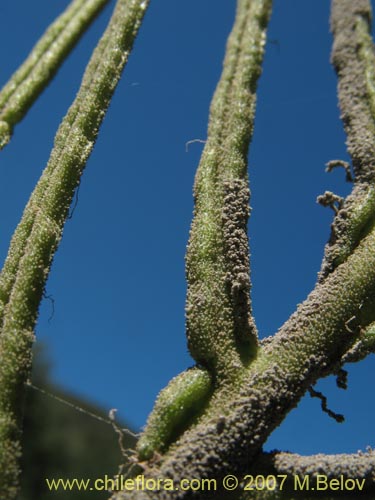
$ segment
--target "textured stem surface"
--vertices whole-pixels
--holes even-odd
[[[348,151],[351,157],[355,176],[355,187],[338,211],[332,226],[331,236],[326,248],[320,278],[322,280],[339,265],[343,263],[365,235],[369,232],[375,223],[375,190],[374,186],[375,174],[375,50],[371,35],[371,5],[369,0],[332,0],[331,27],[334,39],[331,59],[338,76],[338,93],[342,119],[347,136]]]
[[[357,182],[349,201],[338,213],[344,220],[344,208],[350,206],[349,223],[342,228],[342,237],[337,248],[342,251],[307,298],[274,337],[261,344],[256,359],[236,377],[229,376],[225,383],[218,383],[204,411],[196,425],[190,427],[168,450],[164,456],[155,456],[144,472],[149,478],[171,478],[177,488],[171,492],[162,487],[151,492],[141,491],[114,494],[115,500],[148,499],[177,500],[209,498],[228,498],[222,486],[222,478],[228,474],[241,478],[256,466],[262,446],[271,433],[297,404],[308,388],[321,377],[336,372],[341,365],[342,357],[361,337],[361,332],[371,332],[375,316],[375,228],[373,211],[374,199],[371,189],[372,167],[367,161],[374,137],[369,120],[368,128],[348,130],[358,147],[356,169]],[[210,126],[209,133],[219,136],[211,150],[209,137],[196,182],[197,207],[190,246],[188,264],[189,292],[193,295],[188,304],[188,319],[196,329],[190,330],[192,350],[197,360],[214,366],[215,375],[224,365],[224,371],[231,372],[233,363],[239,362],[232,342],[233,325],[223,322],[220,312],[229,310],[217,283],[221,283],[226,256],[224,232],[220,225],[224,195],[226,176],[234,175],[231,169],[227,172],[219,161],[220,155],[214,148],[226,135],[231,113],[220,103],[212,107],[211,116],[220,116],[221,123]],[[333,0],[333,16],[336,58],[340,44],[345,62],[339,71],[345,72],[345,64],[353,64],[353,58],[345,59],[346,43],[356,55],[368,43],[369,1]],[[327,468],[327,476],[340,471],[359,477],[373,473],[373,454],[368,454],[365,460],[351,454],[343,466],[341,459],[326,458],[322,465]],[[353,102],[344,102],[350,115],[352,104],[367,113],[369,109],[369,92],[357,93],[356,78],[347,80],[345,92],[350,93],[353,85]],[[187,490],[178,489],[181,479],[216,478],[218,487],[215,491]],[[316,465],[301,457],[298,464],[300,473]],[[294,467],[284,454],[280,467],[291,471]],[[222,343],[223,324],[231,336]],[[359,53],[361,68],[368,68]],[[210,295],[210,283],[214,283],[214,293]],[[220,307],[215,308],[215,293]],[[365,36],[353,43],[353,37]],[[222,345],[226,346],[227,352],[220,352]],[[255,499],[262,498],[258,491]],[[224,319],[234,317],[229,313]]]
[[[58,130],[49,162],[28,204],[12,239],[8,255],[0,279],[1,328],[0,333],[0,498],[6,500],[16,498],[19,472],[17,459],[20,453],[20,441],[24,385],[30,371],[33,330],[36,321],[39,305],[52,260],[60,239],[71,201],[97,136],[98,131],[123,68],[127,60],[143,16],[148,5],[148,0],[118,0],[116,7],[108,27],[95,50],[84,75],[80,91]]]
[[[148,470],[148,476],[156,478],[172,478],[176,483],[185,478],[214,478],[220,485],[221,478],[227,474],[233,474],[240,477],[246,474],[267,438],[297,404],[310,385],[314,384],[319,378],[335,371],[342,355],[357,339],[356,331],[350,331],[345,327],[354,315],[358,324],[375,321],[375,228],[371,233],[360,243],[348,260],[329,275],[323,283],[319,284],[281,329],[275,337],[261,347],[257,358],[250,366],[240,381],[234,382],[232,387],[224,386],[213,394],[206,410],[197,425],[186,431],[159,461],[155,462],[154,469]],[[151,496],[144,492],[138,492],[114,495],[116,499],[140,499],[147,498],[169,500],[184,500],[188,498],[215,498],[223,492],[219,489],[215,494],[199,491],[180,491],[171,493],[164,490],[153,491]]]
[[[52,79],[63,62],[90,24],[108,2],[110,0],[74,0],[65,11],[55,21],[47,30],[35,46],[23,64],[14,74],[0,92],[0,150],[10,141],[14,125],[20,121],[39,95]]]
[[[195,182],[195,209],[187,255],[187,269],[188,291],[186,312],[189,350],[196,361],[212,368],[218,378],[230,378],[255,357],[257,346],[257,337],[255,325],[251,315],[248,241],[247,236],[247,223],[249,212],[249,193],[247,171],[247,152],[253,129],[256,84],[261,71],[267,24],[271,9],[271,0],[239,0],[234,27],[228,41],[222,76],[216,90],[211,106],[207,140],[198,169]]]
[[[210,376],[205,368],[185,372],[175,379],[172,390],[169,385],[159,396],[137,448],[139,460],[151,459],[154,454],[166,450],[169,444],[194,423],[207,404],[212,392],[212,382],[219,384],[239,377],[244,369],[255,356],[257,347],[256,329],[251,316],[247,223],[249,208],[249,192],[247,178],[247,152],[253,128],[256,84],[260,74],[265,42],[265,32],[271,9],[271,0],[239,0],[235,23],[228,41],[222,76],[216,90],[211,106],[208,138],[197,173],[195,184],[195,212],[187,256],[188,295],[187,300],[187,332],[190,351],[197,362],[210,370]],[[204,381],[205,390],[201,391],[201,383],[195,384],[195,376]]]
[[[371,5],[369,0],[332,0],[331,26],[334,37],[334,43],[332,53],[332,62],[338,75],[338,86],[341,114],[347,136],[347,142],[348,150],[352,158],[355,175],[357,180],[375,180],[375,58],[374,47],[371,35]]]
[[[240,493],[244,486],[250,484],[249,477],[237,491],[225,498],[225,500],[288,500],[292,498],[296,500],[329,500],[334,498],[343,500],[357,498],[365,500],[373,500],[375,491],[375,454],[373,450],[351,454],[342,454],[330,455],[320,454],[308,456],[276,451],[271,453],[262,453],[248,473],[255,477],[259,475],[269,479],[269,491],[265,488],[261,490],[244,491]],[[258,484],[262,487],[261,478]],[[273,488],[276,482],[277,487]]]

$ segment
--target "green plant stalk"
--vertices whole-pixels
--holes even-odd
[[[265,32],[271,9],[271,0],[239,0],[235,23],[228,41],[222,77],[218,85],[211,105],[208,138],[197,173],[195,184],[195,213],[187,255],[188,296],[187,301],[187,331],[189,348],[199,367],[180,374],[160,394],[137,446],[139,460],[151,459],[154,452],[165,451],[178,436],[197,420],[197,416],[207,404],[214,385],[240,377],[244,367],[255,357],[257,348],[257,333],[251,314],[247,223],[249,208],[249,194],[247,174],[247,152],[253,129],[256,83],[260,74],[265,42]],[[203,367],[208,367],[212,381]]]
[[[247,223],[249,212],[249,193],[247,171],[247,152],[253,129],[256,98],[255,94],[257,81],[260,74],[266,36],[266,28],[271,12],[271,0],[239,0],[234,28],[228,40],[222,75],[211,104],[208,137],[197,172],[194,189],[195,209],[186,259],[188,289],[186,310],[188,343],[191,354],[198,363],[208,367],[221,379],[233,377],[255,357],[257,348],[257,332],[251,313],[249,266],[249,254],[247,234]]]
[[[375,353],[375,321],[369,325],[361,330],[360,335],[358,340],[352,347],[348,352],[346,352],[342,359],[342,364],[356,362],[360,361],[366,357],[370,354]]]
[[[68,7],[50,26],[32,50],[28,57],[3,88],[0,93],[0,150],[10,141],[10,139],[15,125],[22,119],[39,95],[52,79],[69,53],[92,22],[109,0],[74,0]]]
[[[366,347],[373,347],[373,327],[375,319],[375,227],[373,215],[373,193],[369,191],[371,180],[372,156],[368,155],[368,163],[357,164],[357,183],[352,194],[352,212],[354,216],[348,229],[349,242],[345,246],[346,255],[320,282],[275,336],[260,346],[257,357],[239,377],[223,384],[217,384],[204,412],[194,426],[190,426],[168,449],[164,455],[157,457],[146,472],[148,478],[171,478],[176,485],[181,479],[204,478],[217,478],[218,484],[222,484],[222,478],[228,473],[242,478],[256,462],[262,446],[270,434],[282,421],[290,410],[296,406],[308,387],[314,384],[321,377],[336,372],[344,354],[361,338],[361,330],[366,337]],[[352,56],[360,45],[355,38],[358,33],[354,28],[360,16],[360,23],[370,20],[370,9],[368,0],[334,0],[335,38],[334,57]],[[169,492],[162,489],[150,493],[143,491],[115,493],[112,499],[142,500],[157,499],[161,500],[226,497],[224,491],[217,490],[213,493],[198,491],[177,491]],[[367,92],[347,98],[344,106],[355,104],[357,111],[363,110],[367,114],[369,107]],[[373,141],[371,123],[368,128],[356,130],[359,147],[370,147],[366,140],[368,136]],[[344,91],[359,90],[356,79],[361,78],[361,70],[353,80],[342,86]],[[340,470],[340,458],[331,460],[331,471]],[[343,65],[340,71],[345,72],[344,65],[354,63],[350,60],[340,60]],[[347,52],[346,36],[352,48]],[[359,477],[363,477],[362,471],[359,467]],[[354,16],[354,22],[347,16]],[[358,116],[357,124],[362,119]]]
[[[343,206],[338,212],[332,225],[332,230],[330,239],[325,249],[325,254],[320,275],[320,281],[324,280],[324,278],[338,266],[344,262],[353,251],[362,239],[372,228],[375,223],[375,190],[372,183],[362,182],[355,185],[350,195],[346,198]]]
[[[2,311],[0,338],[0,499],[11,500],[16,497],[18,488],[20,443],[24,385],[29,376],[31,361],[31,348],[34,336],[33,331],[37,317],[38,309],[53,258],[61,237],[63,228],[75,190],[78,185],[85,165],[94,145],[98,131],[123,68],[126,63],[141,22],[148,5],[149,0],[118,0],[109,25],[94,52],[85,72],[79,93],[59,128],[49,162],[26,208],[22,219],[14,234],[0,280]]]
[[[331,27],[334,37],[334,42],[331,59],[338,76],[338,90],[341,114],[347,136],[347,142],[348,150],[352,158],[356,182],[374,181],[375,175],[375,55],[374,45],[371,36],[371,22],[372,14],[370,0],[358,0],[354,2],[350,0],[332,0]]]
[[[292,408],[296,406],[308,387],[327,374],[336,373],[343,356],[359,339],[365,341],[365,348],[373,348],[373,327],[375,319],[375,229],[373,213],[373,194],[370,190],[373,164],[371,155],[372,123],[366,128],[367,113],[363,122],[365,127],[355,130],[358,158],[368,149],[362,163],[358,161],[356,171],[357,183],[351,197],[352,219],[349,226],[343,228],[347,233],[341,241],[345,246],[345,255],[326,275],[275,336],[260,347],[257,358],[246,370],[242,370],[242,377],[225,384],[218,384],[208,404],[196,425],[189,427],[161,458],[157,456],[155,466],[145,470],[150,478],[170,478],[176,483],[182,479],[197,478],[218,478],[218,485],[227,473],[242,478],[256,462],[260,449],[269,435],[281,422]],[[367,26],[371,15],[368,0],[333,0],[333,17],[336,24],[334,54],[342,63],[340,78],[346,72],[345,65],[355,62],[353,57],[360,46],[355,25]],[[355,74],[353,79],[340,84],[347,98],[342,106],[350,106],[346,110],[349,114],[353,112],[352,103],[359,114],[346,122],[346,126],[361,123],[360,111],[369,112],[368,92],[363,92],[361,77],[363,68],[357,66],[345,75]],[[181,500],[196,498],[215,498],[226,492],[220,491],[209,493],[180,491],[171,493],[161,490],[152,492],[116,493],[112,499],[145,500],[150,498],[164,500]],[[326,471],[330,475],[342,470],[342,458],[331,457],[331,471]],[[363,478],[363,462],[357,459],[357,477]],[[357,457],[352,455],[344,465],[353,465]],[[319,471],[323,460],[319,456],[317,467]],[[350,93],[356,91],[362,89],[358,96]],[[349,43],[350,51],[345,50]],[[305,466],[300,462],[301,470]]]
[[[227,384],[215,390],[206,409],[196,425],[189,428],[168,450],[159,460],[156,467],[147,471],[147,476],[153,478],[170,478],[177,484],[182,479],[204,478],[217,479],[218,484],[222,484],[221,479],[228,473],[242,478],[248,471],[269,435],[283,420],[291,409],[295,407],[309,386],[315,384],[319,378],[335,371],[342,356],[358,338],[358,334],[346,330],[345,325],[363,307],[373,305],[375,293],[375,228],[373,228],[343,264],[338,267],[319,285],[310,294],[269,343],[259,349],[258,357],[245,372],[242,380],[233,382],[231,387]],[[150,500],[171,500],[170,492],[161,490],[150,493],[144,492],[118,493],[113,495],[113,500]],[[173,491],[173,500],[206,498],[201,491]],[[371,317],[366,318],[370,324],[375,320],[375,308],[371,307]],[[222,492],[219,488],[215,493],[219,498]],[[207,491],[207,498],[213,497]]]
[[[345,261],[375,222],[375,192],[374,188],[375,174],[375,50],[371,35],[371,22],[372,16],[371,5],[368,0],[332,0],[331,27],[334,37],[331,60],[338,77],[338,93],[342,119],[347,137],[347,145],[352,161],[355,178],[355,185],[352,192],[346,199],[334,220],[330,240],[326,247],[320,275],[321,281],[339,265]]]
[[[212,390],[212,382],[208,371],[194,367],[182,373],[170,381],[167,387],[159,394],[153,410],[149,417],[145,431],[142,434],[137,444],[137,449],[139,460],[142,461],[151,459],[155,453],[164,452],[170,443],[184,431],[186,427],[202,410],[209,399],[210,394]]]

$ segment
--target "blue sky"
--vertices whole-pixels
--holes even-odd
[[[192,185],[203,144],[193,142],[186,153],[186,141],[205,138],[209,104],[221,70],[226,39],[234,19],[235,0],[153,1],[147,14],[132,55],[113,100],[80,186],[78,203],[71,220],[67,222],[62,242],[54,261],[46,292],[54,297],[55,311],[51,320],[51,302],[43,301],[36,337],[48,345],[54,381],[77,394],[100,403],[105,409],[118,408],[121,416],[137,428],[142,427],[158,393],[172,377],[193,364],[186,347],[184,328],[185,277],[184,258],[192,212]],[[255,317],[261,336],[273,335],[314,286],[333,214],[315,203],[316,197],[328,189],[345,196],[350,190],[341,171],[325,174],[325,163],[334,158],[348,159],[336,96],[336,78],[329,62],[331,39],[328,26],[329,2],[312,0],[275,0],[263,73],[260,80],[256,123],[249,159],[252,215],[249,225]],[[55,132],[77,90],[87,60],[106,24],[115,2],[111,2],[80,42],[48,88],[19,126],[9,146],[0,153],[0,259],[5,258],[10,238],[30,194],[49,157]],[[305,398],[268,441],[266,448],[278,448],[303,453],[330,452],[352,452],[372,444],[372,419],[375,403],[366,393],[370,377],[374,377],[374,362],[372,358],[349,368],[349,391],[339,391],[332,378],[319,383],[318,388],[325,391],[332,409],[346,415],[346,424],[337,424],[321,411],[319,401]],[[66,7],[68,1],[40,2],[2,2],[0,10],[2,58],[0,84],[4,84],[49,23]]]

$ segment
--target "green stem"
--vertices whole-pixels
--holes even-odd
[[[65,11],[51,25],[37,43],[23,64],[14,74],[0,92],[0,150],[10,141],[14,125],[22,119],[39,95],[52,79],[60,66],[88,27],[109,0],[74,0]]]
[[[332,53],[332,61],[339,79],[338,87],[341,115],[347,136],[347,142],[348,150],[352,158],[356,181],[373,181],[375,177],[375,58],[374,45],[371,36],[371,5],[369,0],[332,0],[331,26],[334,37],[334,43]]]
[[[210,117],[207,140],[195,180],[195,215],[192,225],[187,257],[188,294],[187,299],[187,331],[189,348],[196,361],[212,368],[218,377],[230,377],[255,357],[257,346],[257,333],[251,314],[248,241],[247,236],[247,223],[249,212],[249,194],[247,172],[247,152],[253,129],[256,84],[261,72],[267,25],[271,9],[271,0],[239,0],[235,23],[228,42],[222,75],[211,104]]]
[[[375,353],[375,322],[362,329],[359,339],[343,357],[342,359],[342,363],[356,362],[360,361],[366,357],[370,354]]]
[[[372,311],[371,317],[367,318],[370,323],[375,321],[374,296],[375,288],[375,227],[341,266],[337,268],[319,285],[310,294],[275,336],[261,348],[257,358],[245,372],[242,381],[234,381],[230,387],[224,385],[215,390],[200,420],[182,435],[159,460],[156,467],[147,471],[147,475],[155,480],[159,478],[171,478],[177,485],[182,479],[203,478],[216,479],[219,486],[214,495],[225,498],[224,492],[221,488],[223,477],[228,474],[243,478],[256,459],[262,446],[270,434],[283,420],[289,411],[296,406],[308,387],[322,376],[334,371],[341,357],[359,336],[344,328],[348,321],[364,307]],[[206,498],[201,491],[173,491],[173,495],[163,489],[151,492],[131,492],[113,494],[113,500],[147,500],[151,498],[161,500],[180,500]],[[213,498],[208,491],[207,498]]]
[[[355,185],[352,192],[346,199],[334,220],[330,239],[326,247],[320,275],[320,282],[339,265],[345,261],[362,239],[371,229],[375,222],[375,192],[374,188],[375,168],[375,50],[371,35],[371,6],[369,0],[332,0],[331,24],[334,40],[331,59],[338,77],[338,93],[342,119],[347,137],[347,145],[352,161],[355,178]]]
[[[86,70],[79,93],[59,128],[49,162],[26,208],[22,219],[12,239],[8,255],[0,278],[1,302],[0,357],[0,499],[9,500],[16,498],[18,486],[21,424],[22,418],[23,387],[30,371],[33,330],[37,317],[38,309],[53,258],[61,237],[63,228],[75,190],[79,183],[85,165],[94,145],[98,131],[123,68],[126,63],[149,0],[118,0],[116,7],[108,27],[95,50]]]

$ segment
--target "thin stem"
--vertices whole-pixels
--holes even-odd
[[[10,141],[14,126],[22,119],[39,95],[52,79],[63,62],[85,31],[109,0],[74,0],[62,14],[54,21],[34,47],[28,57],[3,88],[0,93],[0,150]]]
[[[145,0],[118,0],[116,7],[108,27],[95,50],[86,70],[79,93],[58,130],[49,162],[26,208],[22,219],[15,232],[0,279],[2,309],[0,339],[0,497],[5,500],[12,500],[17,494],[19,472],[17,460],[20,453],[20,441],[24,384],[29,377],[34,326],[37,318],[38,309],[53,258],[61,237],[63,228],[75,190],[79,182],[85,165],[94,145],[98,131],[123,68],[127,61],[135,38],[149,1]]]

